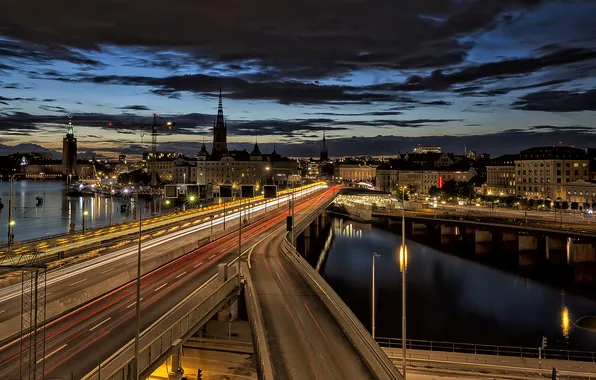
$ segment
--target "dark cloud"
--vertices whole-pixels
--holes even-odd
[[[570,48],[532,58],[518,58],[486,63],[467,67],[453,72],[445,73],[440,69],[433,71],[430,76],[424,77],[416,75],[409,77],[405,83],[392,86],[380,85],[379,88],[407,91],[443,91],[451,89],[455,85],[469,83],[484,79],[508,77],[531,73],[546,68],[596,59],[596,50],[591,50],[579,48]],[[462,93],[469,93],[472,89],[476,90],[482,88],[478,86],[468,87]],[[503,89],[500,94],[506,93]]]
[[[481,86],[467,86],[457,90],[456,92],[460,93],[460,96],[467,97],[491,97],[508,94],[509,92],[523,90],[538,88],[543,87],[551,87],[563,84],[571,81],[572,77],[568,79],[559,79],[546,81],[529,85],[524,85],[498,88],[494,89],[489,89],[482,91],[477,91],[484,88]]]
[[[336,120],[335,124],[344,125],[356,125],[378,127],[388,127],[390,126],[406,128],[417,128],[429,126],[443,126],[441,125],[452,122],[463,121],[460,119],[424,119],[402,120],[378,119],[374,120],[348,121],[337,122]]]
[[[68,113],[68,110],[65,108],[60,106],[44,105],[46,104],[38,106],[38,108],[45,111],[61,113]]]
[[[35,98],[31,98],[13,97],[8,97],[0,96],[0,101],[8,102],[17,101],[37,101],[37,99]]]
[[[333,116],[343,116],[347,117],[360,116],[396,116],[404,114],[400,111],[370,111],[372,112],[350,113],[328,112],[322,112],[306,113],[310,115]]]
[[[330,102],[354,103],[367,104],[373,102],[380,102],[397,100],[392,95],[369,91],[357,87],[332,85],[328,86],[318,85],[314,83],[305,83],[294,81],[252,83],[237,77],[218,77],[200,74],[192,75],[180,75],[167,77],[119,76],[113,75],[97,76],[86,74],[81,74],[77,76],[69,76],[53,71],[45,71],[39,78],[50,79],[67,82],[85,82],[97,84],[106,84],[153,87],[152,91],[154,94],[171,97],[180,92],[199,93],[203,95],[216,97],[219,93],[219,89],[223,87],[225,93],[225,97],[238,100],[252,100],[256,99],[276,101],[282,104],[314,104]]]
[[[146,111],[150,110],[147,106],[143,105],[125,105],[127,106],[120,107],[117,109],[129,110]]]
[[[63,46],[57,44],[47,43],[32,43],[24,44],[20,42],[0,39],[0,59],[18,62],[32,62],[46,64],[55,61],[65,61],[76,64],[96,67],[103,66],[102,63],[83,54]],[[16,69],[14,66],[9,69]],[[0,4],[0,14],[2,7]]]
[[[591,111],[596,111],[596,89],[584,91],[543,91],[526,94],[518,98],[512,105],[513,108],[523,110],[553,112],[568,112]]]
[[[181,0],[167,6],[153,0],[107,4],[100,2],[57,2],[50,4],[40,0],[25,2],[7,1],[0,3],[0,25],[5,36],[33,43],[43,43],[54,48],[44,52],[43,60],[47,56],[85,65],[97,64],[92,58],[79,56],[79,50],[98,50],[107,45],[127,46],[136,49],[141,45],[155,52],[167,49],[168,53],[154,54],[164,59],[131,62],[135,65],[147,67],[154,65],[176,69],[180,67],[179,58],[171,56],[172,52],[189,55],[203,66],[217,70],[251,68],[245,74],[267,71],[269,79],[279,72],[283,78],[326,78],[365,68],[392,69],[433,68],[461,63],[472,45],[464,40],[462,36],[488,30],[514,21],[516,12],[538,6],[542,0],[499,0],[465,1],[429,0],[413,2],[406,0],[331,1],[281,1],[272,6],[269,1],[203,1]],[[21,55],[31,55],[26,47],[10,45],[10,51],[26,50]],[[61,49],[64,45],[70,47],[65,51]]]
[[[288,137],[294,137],[317,131],[321,132],[325,131],[342,130],[348,129],[340,126],[334,126],[334,121],[330,119],[298,119],[296,120],[256,120],[245,122],[231,123],[228,129],[232,134],[241,135],[270,135]]]

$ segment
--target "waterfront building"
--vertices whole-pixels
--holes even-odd
[[[516,169],[515,164],[519,159],[519,155],[504,155],[490,160],[486,166],[486,182],[481,186],[483,195],[509,196],[516,196]]]
[[[589,159],[584,150],[566,146],[554,146],[550,147],[536,147],[521,151],[519,160],[515,162],[517,195],[530,199],[540,199],[565,200],[567,195],[564,189],[566,184],[579,180],[589,180]]]
[[[594,209],[593,205],[596,206],[596,181],[586,181],[581,179],[576,181],[566,183],[564,186],[565,201],[569,202],[572,208],[577,209],[581,206],[582,209]]]

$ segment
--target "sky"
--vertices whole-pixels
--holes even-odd
[[[253,0],[178,0],[168,3],[146,0],[77,1],[3,0],[0,4],[0,155],[17,151],[52,150],[59,154],[68,119],[72,117],[80,151],[111,157],[123,152],[133,157],[149,149],[150,136],[143,120],[155,113],[176,124],[171,130],[159,127],[158,150],[196,154],[204,140],[210,150],[211,130],[221,87],[230,148],[251,150],[257,140],[262,152],[271,152],[274,144],[278,153],[289,156],[318,156],[324,132],[331,156],[384,155],[408,152],[416,145],[442,145],[443,150],[462,154],[465,148],[498,156],[531,147],[556,144],[596,147],[595,119],[596,99],[596,1],[490,0]]]

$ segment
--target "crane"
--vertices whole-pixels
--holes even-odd
[[[176,124],[170,120],[166,120],[159,116],[154,111],[151,124],[148,124],[149,117],[144,118],[135,123],[135,116],[129,117],[119,122],[109,122],[107,126],[128,126],[140,128],[140,129],[151,128],[151,137],[152,135],[151,148],[150,167],[151,179],[150,186],[155,187],[157,186],[157,136],[159,133],[159,128],[166,127],[170,130]],[[140,136],[144,136],[143,132]]]

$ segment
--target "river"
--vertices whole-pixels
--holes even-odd
[[[582,316],[596,314],[596,302],[581,295],[565,293],[561,288],[534,281],[519,274],[499,269],[443,251],[412,240],[407,240],[408,251],[407,284],[407,339],[531,347],[539,347],[543,335],[547,337],[549,348],[596,351],[596,333],[575,327],[574,322]],[[332,222],[333,239],[321,274],[363,323],[369,328],[371,323],[371,273],[373,252],[379,253],[375,268],[377,305],[376,330],[378,337],[401,337],[401,276],[399,271],[398,250],[402,236],[370,225],[334,218]]]
[[[69,232],[70,219],[75,223],[75,231],[81,231],[83,226],[83,207],[89,212],[85,220],[86,228],[108,225],[110,221],[110,208],[113,223],[123,222],[132,219],[131,215],[120,212],[120,205],[125,203],[125,201],[114,197],[113,205],[109,198],[97,197],[91,198],[75,197],[71,198],[66,195],[67,189],[64,182],[16,181],[13,184],[13,218],[16,223],[14,227],[14,242]],[[8,213],[8,204],[10,189],[9,182],[3,180],[0,184],[0,198],[4,206],[0,211],[0,243],[7,243]],[[36,206],[36,196],[41,196],[44,202],[41,206]]]

